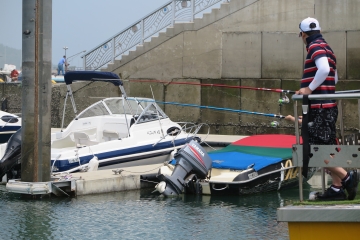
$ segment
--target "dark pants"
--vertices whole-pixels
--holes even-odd
[[[336,123],[338,115],[338,110],[337,106],[330,108],[319,108],[311,109],[311,113],[309,121],[309,143],[312,145],[337,145],[336,136]]]

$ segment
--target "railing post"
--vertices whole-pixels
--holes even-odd
[[[112,63],[115,63],[115,54],[116,50],[115,45],[115,38],[116,37],[112,38],[112,45],[113,49],[112,54]]]
[[[322,189],[322,193],[325,193],[325,184],[326,186],[325,179],[325,168],[323,167],[321,167],[321,181]]]
[[[340,127],[341,141],[343,145],[344,143],[344,139],[345,141],[344,134],[344,126],[343,111],[342,100],[339,100],[338,103],[339,118],[340,120]]]
[[[195,10],[195,0],[191,0],[191,22],[194,22],[194,18],[195,18],[194,14]]]
[[[176,0],[173,0],[172,5],[173,12],[172,15],[172,21],[174,27],[175,22],[175,18],[176,4]]]
[[[141,24],[141,42],[140,42],[142,46],[144,43],[144,19],[142,19],[141,22],[140,26]]]
[[[299,123],[298,118],[299,120],[297,109],[298,104],[297,101],[294,101],[294,112],[295,124],[295,128],[296,144],[299,145],[300,145],[300,136],[299,127]],[[299,187],[299,196],[301,203],[303,200],[303,182],[302,173],[302,169],[300,166],[299,171],[299,175],[298,179]]]
[[[300,143],[300,138],[299,125],[299,121],[297,121],[298,117],[299,119],[297,110],[298,102],[296,101],[294,101],[294,113],[295,123],[294,123],[295,125],[295,129],[296,143],[297,144],[299,145]]]
[[[83,58],[83,70],[86,71],[86,54]]]

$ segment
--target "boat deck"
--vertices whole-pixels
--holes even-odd
[[[225,146],[233,142],[241,139],[246,137],[247,136],[241,135],[222,135],[208,134],[210,135],[204,134],[197,134],[201,139],[210,145]],[[51,128],[51,133],[55,133],[61,131],[61,128]]]

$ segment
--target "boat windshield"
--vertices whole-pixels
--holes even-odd
[[[85,118],[99,116],[106,115],[110,115],[110,114],[103,104],[104,103],[100,102],[96,104],[87,109],[78,116],[79,120],[81,118]]]
[[[153,99],[145,98],[136,98],[136,100],[140,103],[143,108],[144,109],[145,109],[149,106],[151,105],[156,106],[156,107],[161,113],[161,115],[165,115],[163,116],[167,117],[166,115],[159,106]]]
[[[167,115],[155,104],[157,103],[147,103],[148,106],[146,107],[144,111],[139,117],[137,120],[137,123],[143,123],[157,120],[167,118]]]
[[[128,98],[127,100],[128,101],[124,103],[124,107],[123,104],[123,99],[121,98],[110,98],[112,99],[107,99],[104,101],[107,106],[110,110],[112,114],[128,114],[133,115],[131,114],[137,115],[135,114],[139,115],[143,110],[143,109],[135,100],[135,99]],[[130,104],[131,110],[129,107]]]
[[[82,112],[77,118],[85,118],[99,116],[114,114],[123,114],[136,115],[140,117],[136,118],[139,120],[138,123],[148,122],[160,119],[167,118],[167,116],[155,102],[150,99],[127,98],[123,107],[123,98],[109,98],[95,104],[91,106],[87,109]]]

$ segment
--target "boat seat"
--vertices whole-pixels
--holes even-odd
[[[94,141],[90,140],[89,136],[85,133],[81,132],[74,132],[74,137],[75,143],[77,147],[81,147],[85,145],[85,146],[89,146],[98,144],[99,142]]]
[[[121,139],[118,133],[118,132],[111,131],[105,130],[103,132],[103,139],[106,141],[117,140]]]

